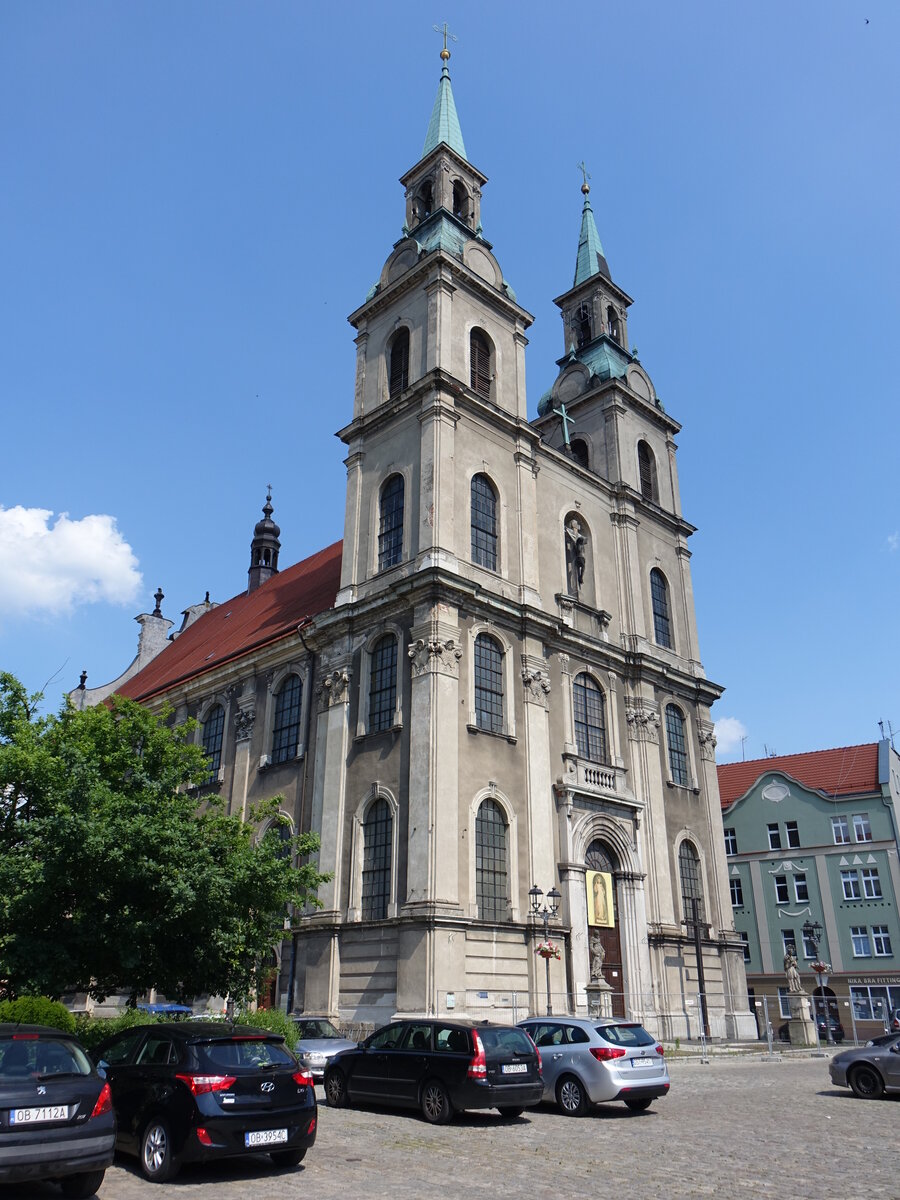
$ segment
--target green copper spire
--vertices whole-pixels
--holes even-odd
[[[447,63],[451,55],[447,47],[447,37],[457,40],[448,31],[446,22],[442,29],[435,25],[435,31],[443,34],[444,46],[441,52],[442,68],[438,91],[429,123],[423,150],[423,157],[433,150],[441,143],[445,143],[462,158],[466,158],[465,148],[451,86],[451,82]]]
[[[584,174],[584,182],[581,189],[584,195],[584,202],[580,235],[577,255],[575,277],[573,286],[577,286],[598,273],[610,278],[610,273],[596,226],[592,209],[589,199],[590,188],[587,182],[589,177],[582,162],[581,167]]]

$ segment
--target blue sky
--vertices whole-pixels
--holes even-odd
[[[898,5],[892,0],[779,0],[606,4],[469,3],[318,6],[296,3],[6,0],[0,42],[0,384],[5,452],[0,480],[0,665],[55,700],[86,668],[93,686],[119,674],[136,650],[135,613],[150,610],[159,584],[170,618],[206,593],[221,601],[245,588],[251,531],[271,481],[286,563],[342,537],[345,474],[337,431],[351,416],[355,349],[346,315],[360,304],[400,232],[405,210],[398,177],[419,158],[440,71],[435,24],[447,20],[458,37],[449,68],[469,159],[490,177],[483,197],[483,227],[521,303],[535,315],[527,357],[529,413],[554,377],[563,337],[553,298],[571,285],[580,220],[580,159],[590,168],[593,206],[613,278],[635,298],[628,329],[667,409],[681,422],[679,465],[684,515],[695,524],[693,571],[702,656],[708,675],[728,688],[713,715],[721,723],[720,760],[750,758],[877,739],[879,718],[900,728],[896,623],[900,553],[894,353],[898,323]]]

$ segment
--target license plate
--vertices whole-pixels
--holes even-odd
[[[255,1131],[245,1133],[245,1146],[249,1147],[264,1146],[282,1143],[286,1143],[288,1139],[288,1133],[287,1129],[274,1129],[276,1130]]]
[[[67,1120],[69,1116],[68,1106],[57,1106],[48,1106],[14,1109],[10,1110],[10,1125],[22,1125],[30,1123]]]
[[[524,1063],[517,1063],[513,1064],[501,1064],[501,1073],[506,1074],[523,1074],[528,1072],[528,1066]]]
[[[643,1057],[639,1058],[632,1058],[632,1067],[637,1068],[652,1067],[656,1065],[655,1060],[648,1057]]]

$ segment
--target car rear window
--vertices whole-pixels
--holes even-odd
[[[311,1020],[296,1023],[300,1038],[317,1039],[336,1039],[342,1037],[337,1029],[328,1020]]]
[[[92,1066],[85,1052],[77,1045],[67,1040],[42,1037],[14,1037],[0,1039],[0,1082],[6,1083],[19,1081],[27,1077],[50,1079],[56,1076],[91,1075]]]
[[[606,1041],[619,1046],[627,1047],[643,1046],[655,1044],[656,1040],[640,1025],[635,1023],[620,1023],[620,1024],[596,1026],[596,1031]]]
[[[477,1031],[487,1054],[492,1051],[505,1054],[534,1054],[534,1047],[532,1041],[524,1031],[514,1028],[502,1028],[478,1027]]]
[[[256,1069],[270,1065],[284,1066],[295,1065],[295,1059],[281,1042],[255,1038],[234,1040],[201,1042],[196,1045],[201,1065],[219,1071],[231,1071],[235,1069]]]

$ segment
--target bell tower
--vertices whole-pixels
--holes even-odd
[[[280,548],[280,528],[272,519],[273,512],[271,486],[269,486],[263,511],[263,519],[256,523],[251,544],[251,562],[248,572],[248,592],[252,592],[278,572],[278,559]]]

